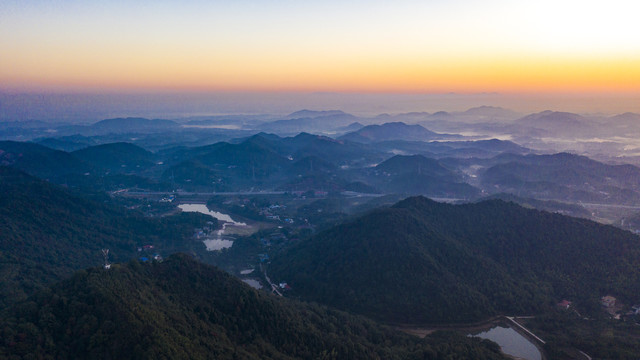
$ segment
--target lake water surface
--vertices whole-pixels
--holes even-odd
[[[233,244],[233,240],[222,237],[227,226],[246,226],[246,223],[236,222],[227,214],[209,210],[205,204],[180,204],[178,207],[185,212],[196,212],[211,216],[222,222],[222,229],[216,231],[216,237],[202,240],[206,247],[207,251],[215,251],[230,248]]]
[[[262,288],[262,284],[257,280],[253,279],[243,279],[242,281],[246,283],[250,286],[256,289],[260,289]]]
[[[230,223],[235,226],[246,226],[246,224],[244,223],[234,221],[229,215],[215,211],[209,210],[205,204],[182,204],[178,206],[182,211],[189,212],[198,212],[207,215],[209,215],[221,221],[225,222]]]
[[[205,244],[207,251],[214,251],[221,250],[226,248],[230,248],[233,244],[233,240],[219,239],[207,239],[202,242]]]
[[[528,360],[541,360],[542,356],[537,347],[526,338],[510,327],[496,326],[486,331],[476,334],[469,335],[490,340],[497,343],[505,354]]]

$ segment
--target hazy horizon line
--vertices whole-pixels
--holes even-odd
[[[63,93],[59,92],[9,93],[0,91],[0,120],[45,120],[88,121],[119,117],[176,118],[195,116],[238,115],[286,115],[302,109],[317,110],[340,110],[360,117],[369,117],[381,114],[398,114],[410,112],[427,112],[432,113],[440,111],[461,112],[479,106],[489,106],[500,107],[525,114],[549,110],[589,114],[613,115],[628,112],[640,112],[640,93],[617,94],[613,93],[559,93],[551,94],[541,93],[525,94],[485,93],[369,93],[334,92],[169,92],[143,93]]]

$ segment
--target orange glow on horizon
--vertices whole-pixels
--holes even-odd
[[[516,2],[501,0],[420,1],[416,0],[383,1],[263,2],[176,1],[104,2],[98,3],[62,0],[53,2],[10,1],[0,15],[0,91],[247,91],[305,91],[427,93],[504,92],[640,93],[640,44],[637,40],[637,16],[640,4],[627,0],[611,0],[607,2],[568,0],[541,0],[534,2]]]
[[[39,66],[27,63],[22,69],[14,68],[10,71],[0,71],[0,84],[9,89],[35,90],[39,88],[60,89],[148,90],[152,89],[194,91],[308,91],[425,93],[434,92],[504,92],[508,93],[537,92],[545,93],[562,92],[584,93],[597,92],[640,93],[640,57],[631,59],[587,59],[575,58],[547,59],[532,57],[461,59],[416,58],[411,60],[342,58],[286,59],[267,56],[251,61],[223,57],[205,60],[175,55],[152,61],[132,58],[115,60],[95,61],[89,57],[70,63],[53,58]]]

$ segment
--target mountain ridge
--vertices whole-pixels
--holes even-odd
[[[515,204],[495,200],[463,205],[442,204],[420,197],[411,197],[389,208],[377,210],[344,224],[332,228],[298,244],[272,260],[270,271],[276,279],[289,283],[301,298],[316,301],[388,322],[466,322],[478,320],[501,313],[514,314],[530,314],[550,307],[563,298],[570,298],[595,311],[599,311],[599,298],[610,291],[629,301],[635,301],[635,289],[640,291],[640,242],[637,236],[622,230],[581,219],[523,208]]]
[[[323,358],[330,359],[416,359],[420,358],[447,359],[481,358],[503,359],[496,346],[480,340],[452,334],[442,334],[423,340],[383,327],[365,319],[328,309],[276,297],[268,293],[256,291],[232,276],[205,264],[198,263],[185,254],[177,254],[160,263],[142,264],[136,261],[113,265],[110,270],[95,268],[80,271],[71,278],[35,296],[0,319],[3,341],[0,345],[0,355],[16,355],[63,358],[152,359],[158,358],[275,359]]]

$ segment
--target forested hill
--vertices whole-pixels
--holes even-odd
[[[0,358],[119,359],[341,359],[504,359],[495,344],[455,334],[440,333],[423,340],[378,325],[368,320],[317,306],[303,304],[254,290],[233,277],[210,266],[199,263],[184,255],[175,255],[162,263],[139,263],[135,261],[113,267],[109,270],[94,268],[79,272],[70,279],[39,293],[28,301],[6,312],[0,322]]]
[[[532,314],[565,298],[587,309],[599,309],[598,298],[612,293],[624,302],[636,303],[640,292],[640,239],[631,233],[585,220],[523,208],[515,204],[496,200],[464,205],[453,205],[438,203],[422,197],[413,197],[400,202],[393,207],[374,211],[349,223],[340,225],[299,244],[273,259],[270,272],[276,280],[288,282],[293,288],[293,295],[391,322],[465,322],[482,319],[499,313],[514,314]]]
[[[177,247],[196,225],[209,221],[211,217],[187,214],[155,220],[127,214],[124,209],[116,208],[70,193],[60,186],[50,184],[9,167],[0,166],[0,308],[33,293],[38,289],[70,275],[77,270],[101,264],[103,260],[101,252],[102,247],[110,249],[110,259],[115,262],[126,261],[137,255],[137,247],[149,244]]]

